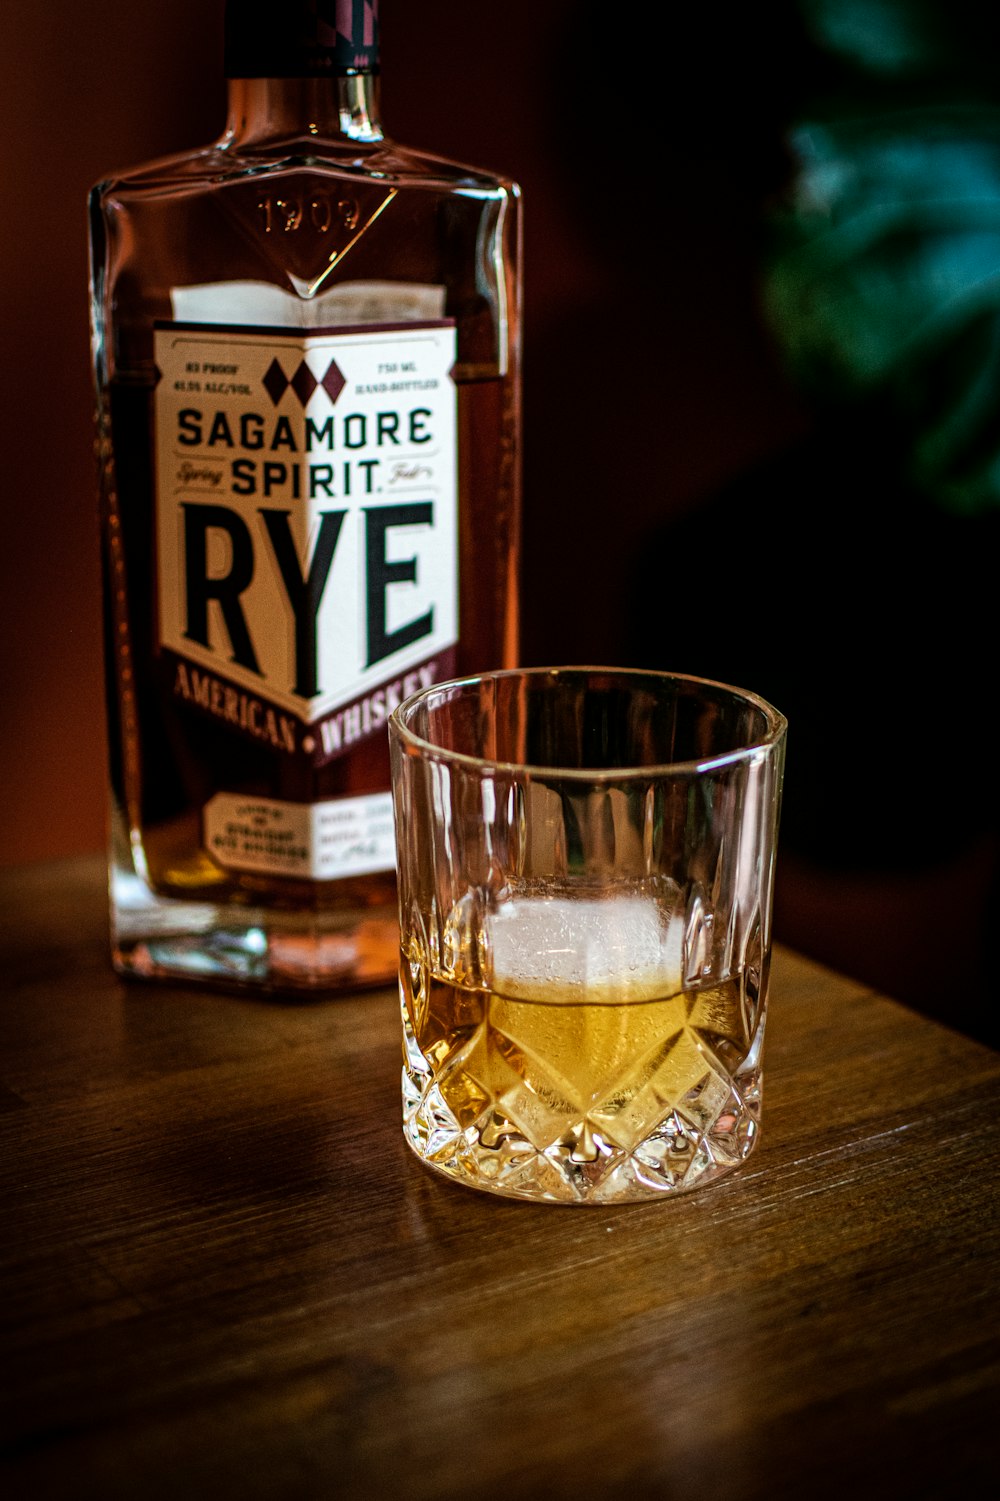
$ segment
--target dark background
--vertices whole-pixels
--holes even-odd
[[[604,8],[585,0],[383,1],[383,121],[398,140],[514,175],[525,189],[525,531],[522,657],[527,662],[629,662],[735,681],[769,695],[792,721],[776,936],[981,1034],[988,1030],[988,927],[996,875],[995,802],[984,765],[976,776],[981,806],[957,828],[949,786],[966,776],[957,726],[987,714],[996,525],[969,534],[898,490],[874,420],[843,429],[797,390],[760,312],[761,218],[789,177],[786,127],[824,80],[825,59],[806,38],[798,5]],[[4,473],[0,592],[2,750],[7,826],[0,861],[10,865],[98,848],[104,840],[104,761],[98,555],[86,301],[86,189],[106,172],[209,140],[224,122],[220,4],[186,0],[149,8],[118,0],[16,2],[7,8],[0,62],[4,228],[0,231]],[[644,28],[646,14],[667,20],[664,40]]]

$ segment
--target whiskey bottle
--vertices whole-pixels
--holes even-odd
[[[102,180],[91,193],[92,328],[98,405],[111,789],[110,878],[113,960],[120,972],[261,988],[335,989],[385,982],[395,971],[398,951],[386,716],[406,694],[434,680],[515,661],[519,474],[519,192],[514,182],[393,144],[378,124],[378,0],[230,0],[226,7],[227,126],[217,143]]]

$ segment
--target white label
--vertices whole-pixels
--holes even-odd
[[[344,282],[310,297],[302,297],[265,282],[250,280],[197,284],[171,290],[173,317],[177,322],[210,325],[234,325],[307,329],[439,321],[444,318],[445,294],[444,286],[368,279]]]
[[[157,566],[160,644],[199,669],[312,725],[446,652],[457,641],[457,405],[452,370],[457,353],[454,325],[437,322],[332,330],[170,324],[156,331]],[[242,712],[234,696],[233,723]]]
[[[395,856],[392,803],[389,792],[304,805],[273,799],[218,793],[204,806],[204,844],[211,855],[227,868],[267,874],[325,880],[364,875],[393,868]]]

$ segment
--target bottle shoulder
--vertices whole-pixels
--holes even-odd
[[[389,142],[268,141],[267,151],[223,143],[157,160],[100,182],[92,191],[90,222],[93,325],[111,371],[146,369],[151,359],[154,324],[168,320],[304,327],[325,324],[388,324],[443,317],[456,323],[460,365],[486,376],[512,368],[520,313],[520,221],[517,186],[507,179]]]
[[[408,190],[517,201],[521,191],[513,179],[438,155],[405,147],[385,137],[376,141],[333,140],[305,135],[244,144],[224,138],[203,148],[169,155],[107,176],[95,185],[91,195],[94,205],[117,203],[212,193],[251,179],[261,184],[304,173],[352,183],[365,182],[381,183],[398,191]]]

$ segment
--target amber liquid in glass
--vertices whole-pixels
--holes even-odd
[[[568,1203],[625,1201],[697,1187],[744,1161],[755,1143],[759,1119],[761,1011],[755,1007],[741,975],[663,991],[663,972],[646,974],[623,963],[619,976],[594,982],[540,981],[537,974],[478,980],[483,958],[452,952],[447,963],[430,959],[418,937],[406,934],[400,965],[404,1038],[404,1132],[419,1157],[462,1182],[506,1195]],[[539,929],[524,899],[525,956],[531,955],[530,935]]]

